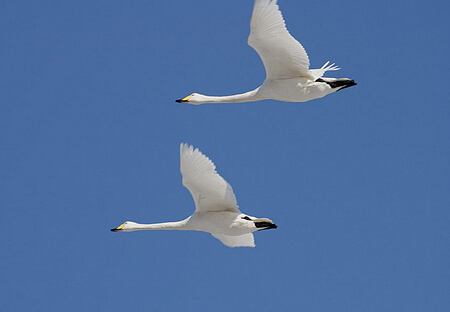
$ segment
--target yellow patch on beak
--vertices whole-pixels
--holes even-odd
[[[192,96],[193,95],[189,95],[182,99],[176,100],[177,103],[185,103],[189,101],[189,100]]]
[[[191,95],[188,96],[182,99],[183,103],[185,100],[186,102],[190,100],[189,99],[193,96]]]
[[[119,226],[116,228],[111,229],[111,231],[115,232],[118,231],[122,231],[124,226],[125,226],[125,223],[123,223],[123,224]]]

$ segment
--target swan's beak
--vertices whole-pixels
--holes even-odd
[[[193,96],[191,95],[188,96],[182,99],[176,100],[177,103],[184,103],[189,102],[189,99]]]
[[[122,225],[121,225],[116,228],[111,229],[111,231],[115,232],[118,231],[122,231],[125,224],[124,222]]]

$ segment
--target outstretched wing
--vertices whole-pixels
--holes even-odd
[[[240,213],[232,187],[216,172],[215,167],[212,161],[198,150],[184,143],[180,144],[180,169],[182,176],[182,183],[191,193],[195,203],[197,212],[207,212],[230,211]]]
[[[254,238],[253,234],[251,233],[246,234],[238,236],[231,236],[220,234],[211,233],[213,234],[211,235],[218,239],[224,244],[229,247],[255,247]]]
[[[264,64],[266,71],[267,79],[285,79],[301,77],[311,78],[309,71],[309,58],[303,46],[288,32],[282,15],[276,0],[255,0],[253,12],[250,27],[250,34],[248,38],[248,44],[257,51]]]

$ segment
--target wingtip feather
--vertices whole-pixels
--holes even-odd
[[[320,68],[324,70],[324,72],[329,71],[333,71],[340,70],[340,67],[334,63],[333,63],[329,65],[330,61],[328,61]]]

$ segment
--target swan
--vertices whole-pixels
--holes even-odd
[[[212,103],[229,103],[248,102],[269,99],[290,102],[303,102],[323,97],[334,92],[356,85],[356,81],[346,78],[322,78],[325,72],[341,69],[333,63],[327,62],[319,69],[309,70],[309,58],[304,48],[288,31],[276,0],[255,0],[250,26],[250,34],[248,38],[248,43],[259,55],[265,67],[266,73],[266,79],[260,87],[246,93],[227,96],[209,96],[197,93],[193,93],[175,102],[182,103],[197,104]]]
[[[195,202],[196,209],[194,213],[189,217],[181,221],[150,224],[141,224],[131,221],[127,221],[110,231],[119,232],[127,232],[141,230],[193,230],[211,233],[213,237],[218,239],[227,246],[232,247],[255,247],[254,238],[252,232],[269,229],[276,229],[277,225],[267,218],[258,218],[245,214],[241,213],[238,207],[235,195],[231,186],[216,172],[214,163],[197,149],[183,142],[180,146],[180,169],[182,176],[182,183],[190,192]]]

